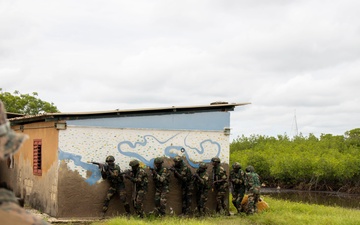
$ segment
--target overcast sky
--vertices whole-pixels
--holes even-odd
[[[179,106],[205,105],[215,101],[238,103],[250,102],[250,105],[237,107],[231,114],[231,139],[241,135],[249,136],[255,134],[274,136],[286,134],[290,136],[296,132],[295,115],[298,131],[306,136],[311,133],[317,136],[324,134],[343,135],[345,131],[360,127],[360,0],[354,0],[287,0],[142,0],[97,0],[0,0],[0,88],[7,92],[19,91],[24,94],[37,92],[42,100],[54,103],[61,112],[73,112]]]

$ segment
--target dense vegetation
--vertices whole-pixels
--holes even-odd
[[[342,191],[352,193],[360,193],[360,127],[346,132],[342,135],[323,134],[318,138],[311,134],[306,137],[301,135],[291,138],[285,135],[279,135],[276,137],[271,137],[259,135],[253,135],[249,137],[242,136],[234,140],[230,146],[230,157],[231,163],[236,161],[241,163],[245,167],[248,165],[253,165],[261,177],[262,181],[268,186],[303,189],[312,190],[323,190]]]
[[[52,113],[59,112],[59,111],[56,106],[52,103],[47,102],[42,100],[37,97],[38,93],[33,91],[32,95],[28,94],[22,94],[18,91],[14,91],[14,93],[13,94],[9,92],[3,92],[2,88],[0,88],[0,99],[4,104],[7,112],[18,113],[28,115],[35,115],[48,112],[48,113]]]

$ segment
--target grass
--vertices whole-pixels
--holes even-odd
[[[269,204],[270,208],[258,214],[248,216],[244,215],[236,215],[228,217],[222,216],[212,216],[201,219],[197,218],[183,218],[168,216],[161,218],[156,218],[152,217],[143,219],[132,217],[128,219],[125,217],[118,217],[107,220],[92,223],[91,225],[147,225],[151,224],[164,225],[224,225],[240,224],[261,225],[306,225],[310,224],[323,225],[360,225],[360,210],[342,208],[301,203],[292,202],[265,197],[265,201]],[[234,212],[234,208],[230,206],[230,210]]]

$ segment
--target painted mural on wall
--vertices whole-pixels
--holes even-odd
[[[216,156],[221,158],[223,162],[229,162],[229,142],[228,137],[221,132],[201,131],[172,131],[166,130],[132,129],[98,128],[90,127],[69,127],[59,133],[59,160],[65,160],[70,170],[77,171],[91,186],[102,179],[97,165],[88,162],[94,161],[103,163],[107,155],[113,155],[121,169],[129,169],[128,163],[133,159],[137,159],[142,163],[144,167],[153,167],[153,161],[156,157],[163,156],[172,158],[178,155],[184,157],[192,167],[197,168],[200,162],[210,162],[211,158]]]

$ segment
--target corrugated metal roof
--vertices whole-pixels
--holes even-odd
[[[8,119],[15,118],[16,117],[20,117],[24,116],[24,114],[16,113],[7,112],[6,114]]]
[[[39,115],[29,115],[20,117],[16,117],[9,119],[13,125],[44,121],[74,120],[81,119],[115,117],[138,116],[152,115],[167,114],[203,112],[210,111],[233,111],[236,106],[241,106],[246,105],[252,103],[235,103],[219,102],[215,102],[208,105],[184,106],[176,106],[157,108],[130,109],[120,109],[105,111],[81,112],[74,112],[52,113],[46,113]]]

